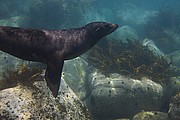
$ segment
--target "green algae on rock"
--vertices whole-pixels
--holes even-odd
[[[2,81],[1,79],[0,81],[1,85],[0,83],[0,90],[13,87],[18,86],[16,85],[20,84],[27,87],[36,88],[33,86],[33,82],[38,79],[37,78],[41,76],[43,69],[39,66],[33,67],[31,68],[26,65],[26,64],[22,64],[15,70],[7,69],[4,74],[3,77]]]
[[[7,70],[4,76],[4,80],[2,81],[0,93],[0,118],[15,119],[50,119],[55,120],[53,119],[82,120],[90,120],[90,115],[84,104],[81,101],[74,93],[71,89],[65,82],[63,79],[62,83],[60,93],[56,99],[52,96],[51,92],[47,89],[46,83],[41,75],[43,71],[42,67],[30,67],[25,64],[23,64],[14,70]]]
[[[109,73],[117,73],[131,77],[137,79],[141,79],[142,77],[146,77],[153,80],[154,81],[161,84],[167,84],[170,79],[173,75],[171,67],[171,61],[170,61],[166,59],[168,58],[160,56],[162,57],[157,56],[150,50],[149,50],[147,46],[143,46],[139,41],[126,40],[129,42],[123,42],[115,40],[107,39],[108,40],[103,40],[103,43],[97,45],[89,52],[88,57],[88,62],[93,66],[98,69],[101,72],[108,76]]]
[[[176,95],[172,97],[171,102],[169,106],[169,112],[168,110],[169,120],[179,120],[180,119],[180,115],[179,110],[180,112],[180,105],[179,107],[180,103],[180,93],[177,93]]]
[[[67,85],[63,80],[62,82],[61,91],[62,93],[57,97],[61,99],[55,99],[50,93],[47,89],[46,82],[44,81],[37,81],[33,84],[39,89],[38,93],[37,90],[30,89],[21,85],[14,87],[6,89],[0,91],[0,115],[2,118],[15,119],[13,120],[24,119],[35,119],[39,120],[40,119],[59,120],[63,119],[70,120],[90,120],[90,115],[89,113],[83,104],[77,97],[70,88],[69,86],[67,89]]]
[[[142,111],[144,112],[137,113],[133,118],[133,120],[170,120],[168,118],[168,114],[166,113],[155,111]]]

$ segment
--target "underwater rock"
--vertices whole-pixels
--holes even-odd
[[[160,109],[164,103],[168,101],[173,92],[173,88],[170,86],[163,87],[162,85],[158,84],[147,78],[143,78],[140,80],[134,79],[120,75],[121,74],[112,74],[111,73],[109,77],[107,77],[102,74],[95,71],[89,77],[89,84],[91,92],[91,93],[90,97],[86,100],[87,105],[91,112],[93,116],[97,117],[101,119],[109,117],[112,118],[122,118],[126,117],[128,118],[133,117],[133,115],[142,110],[151,110],[156,111],[160,110]]]
[[[179,50],[177,51],[176,51],[172,53],[171,53],[167,56],[170,56],[172,59],[172,64],[178,67],[180,67],[180,50]]]
[[[180,92],[180,76],[175,76],[177,77],[172,77],[171,79],[172,85],[173,83],[174,89],[173,94],[176,94]]]
[[[138,34],[135,29],[129,26],[123,26],[119,28],[118,28],[115,33],[113,33],[110,35],[109,36],[110,38],[114,38],[115,39],[120,38],[120,40],[124,41],[122,42],[127,42],[127,40],[138,40],[139,38]]]
[[[62,80],[61,93],[56,100],[47,90],[46,82],[44,81],[39,81],[34,83],[35,88],[31,88],[23,86],[18,86],[11,88],[5,89],[0,91],[0,117],[6,119],[11,119],[15,120],[23,119],[25,120],[30,119],[34,119],[41,120],[39,119],[47,120],[45,119],[58,120],[64,119],[69,120],[90,120],[90,116],[89,113],[83,104],[77,97],[70,88],[65,82],[66,81]]]
[[[153,41],[153,40],[147,38],[142,41],[142,45],[147,46],[149,50],[153,51],[154,55],[157,55],[158,57],[162,57],[166,55],[157,47]]]
[[[180,120],[180,93],[176,94],[176,95],[172,97],[171,102],[169,106],[170,107],[168,112],[169,118],[169,120]]]
[[[5,80],[11,80],[8,82],[17,82],[12,80],[12,78],[17,79],[24,79],[19,81],[24,83],[19,83],[19,86],[15,87],[10,86],[6,89],[0,91],[0,118],[9,119],[22,119],[20,118],[26,119],[30,118],[35,119],[61,119],[74,120],[79,119],[81,120],[90,119],[89,114],[86,108],[83,104],[67,84],[66,84],[63,79],[59,97],[55,100],[54,97],[50,96],[51,94],[46,86],[46,82],[42,79],[44,75],[36,76],[35,71],[30,71],[30,68],[38,67],[39,63],[24,61],[7,54],[1,51],[0,56],[0,64],[1,64],[0,68],[4,70],[0,73],[3,74],[5,70],[7,75],[9,74]],[[64,71],[68,73],[64,75],[66,79],[70,81],[74,74],[74,79],[72,79],[76,81],[71,81],[71,83],[75,82],[75,85],[80,85],[83,81],[83,77],[85,73],[83,70],[86,65],[86,62],[79,58],[77,58],[72,61],[68,61],[65,66]],[[78,91],[80,95],[81,87],[78,87],[75,89],[75,86],[71,87]],[[23,63],[25,71],[21,71],[21,66]],[[8,73],[7,72],[9,68],[12,72]],[[43,68],[40,63],[39,69]],[[15,84],[9,83],[9,85],[17,85]],[[31,76],[25,76],[23,75],[33,75]],[[82,96],[85,94],[83,90]],[[66,68],[70,66],[70,69]],[[23,72],[21,77],[21,72]],[[23,81],[27,79],[27,81]],[[0,76],[3,77],[3,75]],[[29,85],[28,82],[26,82],[29,81]]]
[[[166,113],[155,111],[150,111],[146,112],[148,111],[143,112],[145,111],[138,113],[133,117],[133,120],[170,120],[168,118],[168,114]]]
[[[85,98],[86,96],[86,76],[88,65],[88,64],[83,58],[79,57],[76,58],[71,60],[65,61],[63,71],[63,78],[67,83],[70,87],[76,94],[81,100]]]

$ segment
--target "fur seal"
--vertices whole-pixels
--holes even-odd
[[[47,85],[52,92],[54,97],[56,97],[57,96],[60,85],[61,79],[61,74],[63,66],[64,60],[67,60],[72,59],[82,54],[94,46],[100,39],[113,32],[117,29],[118,25],[104,22],[93,22],[79,28],[66,29],[62,30],[47,30],[31,29],[16,27],[6,27],[0,26],[0,50],[14,56],[25,60],[39,62],[47,64],[46,72],[45,73],[45,77],[47,84]]]

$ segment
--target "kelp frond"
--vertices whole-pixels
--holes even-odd
[[[3,77],[2,81],[1,79],[0,81],[1,85],[0,83],[0,90],[13,87],[19,85],[17,84],[21,84],[23,86],[30,87],[34,87],[33,84],[34,80],[35,81],[40,79],[38,79],[39,77],[42,73],[42,68],[40,67],[32,67],[32,68],[27,66],[26,64],[23,64],[19,66],[16,70],[8,69],[4,72]]]

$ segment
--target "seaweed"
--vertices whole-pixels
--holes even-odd
[[[107,76],[109,76],[111,72],[112,73],[117,73],[130,77],[137,79],[142,79],[140,78],[146,77],[158,83],[163,84],[167,82],[173,75],[173,72],[171,68],[171,62],[165,57],[160,57],[156,55],[151,51],[149,50],[147,46],[143,46],[139,41],[135,40],[127,40],[129,41],[125,43],[123,42],[114,40],[106,39],[107,40],[103,40],[103,43],[97,44],[88,54],[88,60],[89,64],[96,68],[101,72]]]
[[[39,77],[42,73],[42,68],[39,66],[35,67],[31,67],[33,68],[27,66],[26,64],[23,64],[19,66],[16,70],[14,69],[7,69],[5,73],[4,71],[3,78],[4,79],[0,80],[1,84],[0,82],[0,90],[8,88],[14,87],[20,84],[20,85],[25,86],[29,88],[33,88],[34,90],[35,86],[33,86],[33,82],[40,79],[38,79]]]
[[[171,98],[171,103],[176,104],[178,104],[179,106],[180,102],[180,93],[178,93]]]

